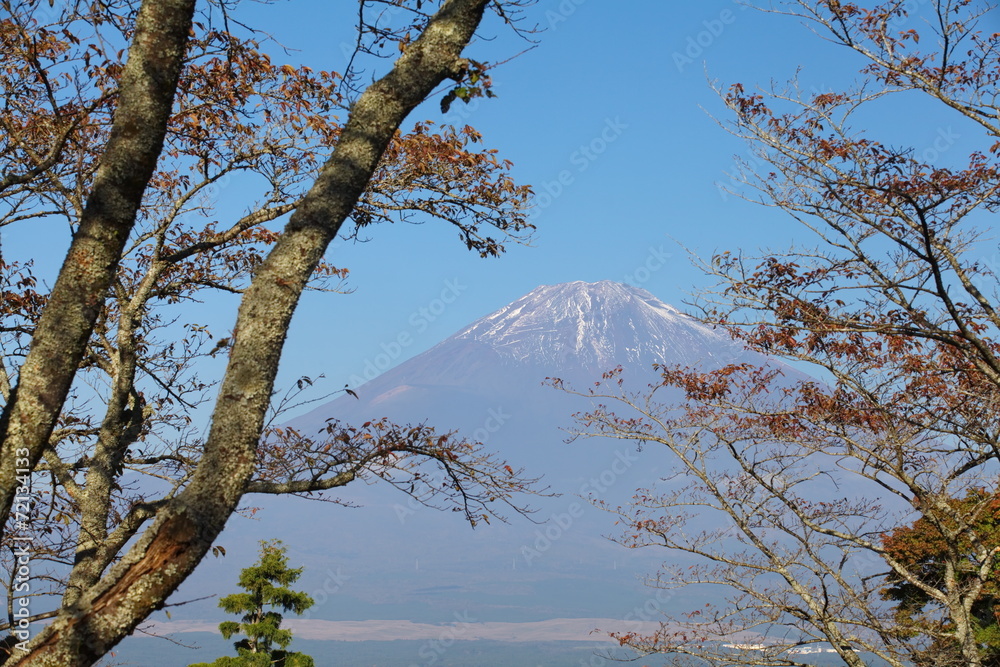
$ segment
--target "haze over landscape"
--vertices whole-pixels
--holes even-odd
[[[640,388],[658,380],[653,364],[697,365],[706,369],[740,361],[768,362],[729,339],[727,334],[697,322],[641,288],[610,281],[576,282],[539,287],[503,308],[476,321],[426,351],[354,389],[358,398],[343,394],[287,424],[305,433],[318,432],[330,417],[353,423],[385,416],[398,423],[426,422],[477,439],[541,481],[552,495],[523,498],[536,510],[529,518],[508,512],[509,524],[481,525],[473,532],[456,514],[428,509],[387,484],[352,485],[334,497],[361,507],[352,509],[306,500],[260,501],[264,508],[257,520],[235,519],[220,540],[234,556],[208,560],[178,595],[178,599],[228,591],[222,576],[251,554],[253,541],[273,527],[289,545],[292,562],[305,567],[302,587],[319,601],[303,621],[289,620],[297,635],[307,639],[352,640],[434,639],[443,624],[465,623],[462,638],[520,642],[600,640],[593,630],[655,629],[661,610],[680,611],[696,602],[689,594],[645,589],[639,578],[657,571],[662,554],[626,550],[604,537],[616,533],[613,517],[588,502],[625,503],[639,487],[649,486],[671,471],[660,451],[639,451],[634,443],[585,440],[565,443],[572,414],[589,408],[589,401],[566,394],[543,382],[554,376],[583,389],[605,372],[621,364],[630,385]],[[211,601],[182,607],[155,622],[159,632],[212,632],[215,606]],[[576,649],[585,659],[594,649],[584,645]]]
[[[614,659],[677,667],[995,667],[1000,664],[1000,259],[994,228],[1000,201],[1000,8],[980,0],[601,2],[586,0],[25,0],[0,6],[0,505],[0,571],[7,607],[0,661],[6,667],[153,665],[196,667],[329,667],[596,667]]]

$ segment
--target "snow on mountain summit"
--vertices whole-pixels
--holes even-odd
[[[728,336],[694,320],[640,288],[610,281],[592,283],[576,282],[541,286],[505,307],[477,321],[455,335],[453,339],[474,341],[488,345],[509,361],[565,365],[605,370],[618,364],[663,363],[697,364],[717,357],[721,351],[729,358],[734,345]]]
[[[609,281],[591,283],[577,282],[541,286],[506,306],[478,320],[433,347],[378,375],[370,362],[372,376],[350,381],[359,398],[344,395],[296,420],[296,428],[320,429],[332,415],[349,421],[371,419],[373,415],[388,416],[400,422],[419,422],[431,416],[441,417],[440,423],[463,425],[467,419],[487,419],[488,410],[503,408],[509,414],[515,405],[520,415],[545,411],[565,397],[541,384],[546,377],[559,377],[575,387],[589,386],[604,372],[622,365],[633,388],[658,380],[653,364],[716,368],[735,362],[770,363],[766,357],[749,352],[722,330],[701,323],[639,288]],[[566,405],[566,416],[574,411]],[[473,431],[482,424],[471,424]]]

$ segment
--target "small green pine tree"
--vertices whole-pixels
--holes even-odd
[[[239,633],[247,636],[234,644],[238,657],[222,657],[211,663],[198,663],[189,667],[314,667],[313,658],[305,654],[285,651],[292,639],[292,631],[279,628],[284,616],[275,609],[300,615],[315,603],[309,595],[287,588],[300,577],[303,568],[289,568],[286,549],[279,540],[261,542],[260,561],[240,572],[239,586],[247,592],[233,594],[219,599],[219,606],[229,614],[242,614],[241,622],[227,621],[220,624],[219,629],[226,640]]]

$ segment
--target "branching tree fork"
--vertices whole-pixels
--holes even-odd
[[[400,426],[381,421],[349,426],[331,423],[324,434],[302,434],[270,427],[274,379],[289,323],[303,289],[334,289],[347,272],[323,261],[324,252],[346,222],[360,227],[386,220],[439,220],[455,226],[464,245],[485,257],[501,254],[504,242],[524,240],[531,229],[525,214],[530,195],[475,130],[417,122],[409,132],[400,128],[413,109],[443,88],[462,98],[489,92],[488,66],[462,56],[488,11],[519,32],[520,0],[360,1],[358,55],[344,74],[273,63],[249,28],[240,36],[233,4],[182,0],[85,0],[71,3],[2,2],[0,45],[4,55],[4,105],[0,112],[0,227],[60,216],[73,232],[69,251],[51,291],[39,290],[30,260],[0,256],[0,396],[0,506],[9,518],[30,477],[33,505],[28,522],[1,522],[8,595],[8,629],[13,630],[17,562],[11,551],[21,536],[33,539],[32,620],[38,636],[11,649],[5,664],[91,665],[163,603],[197,565],[247,493],[314,494],[366,476],[379,476],[425,502],[460,509],[472,523],[510,502],[532,482],[478,445],[424,425]],[[209,292],[238,294],[241,303],[232,333],[221,339],[190,317],[186,308]],[[258,185],[260,194],[237,220],[215,221],[213,193],[232,178]],[[360,87],[360,62],[393,53],[396,62],[369,86]],[[222,354],[229,360],[219,385],[198,378],[199,361]],[[191,420],[210,391],[218,391],[206,438]],[[391,7],[406,20],[389,24],[379,10]],[[290,215],[281,232],[269,224]]]

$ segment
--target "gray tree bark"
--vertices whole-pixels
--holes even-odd
[[[17,486],[17,458],[28,458],[32,467],[38,462],[50,437],[119,264],[124,246],[134,225],[142,198],[161,152],[188,41],[196,0],[144,0],[137,15],[134,37],[121,79],[119,100],[108,142],[82,217],[46,307],[37,324],[28,355],[19,372],[19,381],[0,418],[0,516],[9,516]]]
[[[13,655],[11,665],[89,666],[108,651],[164,602],[206,554],[247,488],[256,462],[256,451],[289,323],[307,280],[366,187],[385,150],[404,118],[446,78],[462,78],[467,63],[460,56],[476,29],[490,0],[447,0],[430,21],[420,37],[408,46],[389,74],[369,86],[356,103],[332,155],[246,291],[238,315],[229,362],[218,397],[203,457],[189,486],[157,513],[157,518],[120,563],[100,583],[69,606],[31,642],[27,653]],[[45,396],[53,406],[53,416],[59,412],[56,397]]]

